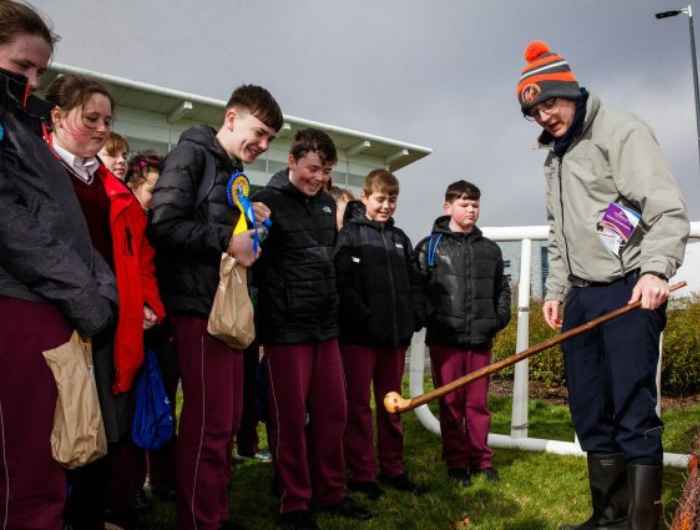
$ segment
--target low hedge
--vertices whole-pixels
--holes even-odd
[[[672,308],[667,311],[668,321],[664,334],[662,372],[662,391],[663,395],[680,396],[700,392],[700,296],[694,295],[687,298],[674,300]],[[560,348],[556,347],[540,353],[530,359],[530,380],[541,382],[548,386],[559,386],[565,384],[563,357]],[[513,354],[516,350],[516,336],[517,314],[515,309],[510,323],[497,337],[493,348],[495,360],[499,360]],[[530,346],[556,335],[544,322],[541,303],[533,301],[530,306]],[[512,377],[513,369],[511,367],[501,372],[500,377]]]

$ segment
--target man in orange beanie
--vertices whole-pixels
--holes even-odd
[[[526,64],[517,86],[517,95],[523,114],[543,129],[538,141],[547,151],[545,173],[550,234],[548,252],[550,272],[546,284],[544,318],[552,328],[570,329],[615,308],[641,299],[643,309],[634,311],[564,343],[563,348],[571,415],[582,447],[587,452],[593,515],[583,524],[563,528],[657,530],[661,513],[662,449],[661,439],[662,423],[655,411],[657,398],[655,376],[659,355],[659,338],[666,322],[665,309],[669,292],[668,279],[675,274],[683,259],[689,224],[683,199],[651,129],[635,116],[606,108],[599,99],[580,87],[567,61],[539,40],[529,44],[525,51]]]

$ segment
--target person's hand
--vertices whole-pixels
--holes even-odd
[[[546,300],[543,305],[543,315],[545,320],[549,327],[553,329],[557,329],[561,328],[562,324],[561,311],[561,302],[554,300]]]
[[[144,306],[144,311],[143,330],[147,330],[151,328],[156,325],[158,320],[157,315],[153,312],[151,308],[145,305]]]
[[[264,203],[260,202],[255,202],[252,204],[256,223],[256,225],[262,224],[265,221],[270,218],[271,211]]]
[[[244,267],[250,267],[257,259],[260,253],[259,247],[255,253],[253,249],[253,240],[252,238],[253,230],[249,230],[240,234],[234,235],[230,239],[228,247],[226,251],[229,255],[233,257]]]
[[[635,303],[641,299],[641,307],[644,309],[654,310],[667,301],[670,293],[668,282],[652,274],[644,274],[638,279],[628,303]]]

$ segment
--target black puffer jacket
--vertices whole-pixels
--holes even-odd
[[[331,196],[322,192],[313,197],[307,197],[295,188],[282,173],[288,173],[287,169],[275,175],[274,180],[254,196],[254,200],[265,203],[271,210],[272,227],[267,238],[263,241],[261,257],[253,267],[253,278],[258,291],[256,314],[256,332],[261,343],[276,344],[294,344],[324,341],[338,336],[338,326],[337,322],[338,302],[333,254],[336,241],[336,205]]]
[[[425,282],[425,290],[429,314],[427,328],[426,343],[467,348],[489,346],[496,333],[507,325],[510,319],[510,286],[503,272],[503,261],[500,246],[483,236],[476,226],[469,234],[456,233],[449,230],[449,217],[443,216],[436,220],[431,236],[422,240],[417,246],[418,264]],[[433,267],[428,265],[428,248],[430,240],[436,241],[439,236]]]
[[[175,148],[165,159],[163,169],[154,190],[149,231],[150,239],[157,252],[156,263],[160,288],[167,309],[171,312],[209,316],[219,277],[219,265],[222,253],[227,249],[234,225],[238,218],[238,210],[229,206],[226,197],[226,185],[233,171],[242,169],[241,163],[230,158],[218,142],[214,129],[206,126],[195,126],[184,132]]]
[[[395,226],[392,218],[387,223],[378,223],[365,218],[363,205],[358,201],[352,201],[347,206],[343,229],[339,233],[335,259],[338,289],[340,298],[340,337],[343,342],[373,346],[390,346],[408,345],[422,315],[421,283],[410,240],[403,231]]]
[[[112,316],[112,303],[116,304],[116,289],[114,277],[106,263],[92,245],[86,222],[72,186],[71,178],[52,154],[40,135],[42,117],[34,113],[50,108],[32,96],[25,104],[23,98],[28,81],[23,77],[0,69],[0,295],[28,300],[54,303],[82,336],[92,337],[107,325]],[[39,331],[42,323],[37,322]]]

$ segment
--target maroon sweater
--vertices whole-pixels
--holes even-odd
[[[104,258],[110,267],[114,270],[112,241],[110,223],[110,202],[100,178],[96,175],[91,184],[87,184],[75,175],[71,175],[74,188],[86,220],[93,245]]]

